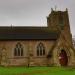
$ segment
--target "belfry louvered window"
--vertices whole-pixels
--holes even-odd
[[[59,18],[59,24],[62,30],[63,30],[64,26],[63,16],[62,13],[60,13]]]
[[[23,47],[21,43],[17,43],[15,48],[14,49],[14,56],[23,56]]]
[[[44,44],[40,42],[37,47],[37,56],[44,56],[45,54],[45,49]]]

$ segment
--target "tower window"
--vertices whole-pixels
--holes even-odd
[[[21,43],[17,43],[15,48],[14,49],[14,56],[23,56],[23,47]]]
[[[63,22],[63,14],[61,12],[59,15],[59,24],[61,28],[62,30],[64,25]]]
[[[45,54],[45,48],[43,43],[39,43],[37,47],[37,56],[44,56]]]

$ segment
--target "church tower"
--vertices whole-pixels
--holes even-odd
[[[71,34],[69,20],[68,11],[67,7],[65,11],[59,11],[53,10],[51,7],[51,12],[47,18],[47,24],[50,29],[51,30],[55,30],[59,32],[63,32],[63,34],[65,38],[65,41],[66,39],[71,46],[72,46],[72,35]]]

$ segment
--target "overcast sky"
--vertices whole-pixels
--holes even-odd
[[[75,22],[75,18],[74,20],[75,14],[75,0],[0,0],[0,26],[10,26],[12,24],[14,26],[47,26],[46,16],[49,16],[47,15],[51,12],[51,8],[54,8],[55,10],[55,6],[57,6],[57,10],[66,10],[64,9],[68,8],[69,16],[70,23],[72,35],[75,35],[75,24],[74,26]]]

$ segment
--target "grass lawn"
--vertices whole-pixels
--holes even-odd
[[[74,68],[70,68],[66,67],[67,68],[63,67],[28,67],[30,68],[26,67],[0,67],[0,75],[75,75],[75,69]]]

